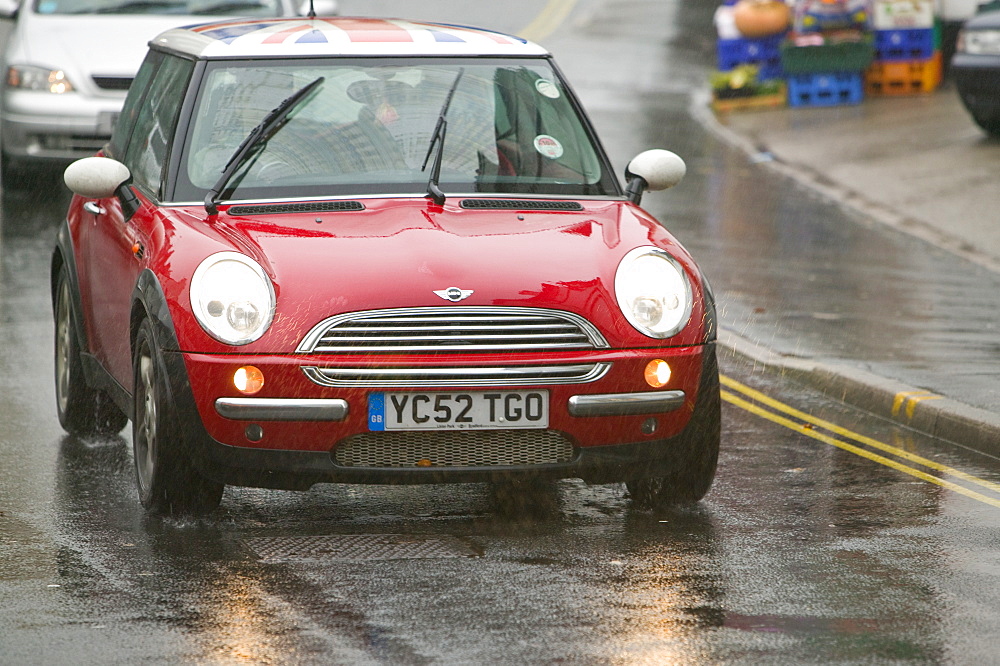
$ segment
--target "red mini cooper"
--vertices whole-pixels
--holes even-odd
[[[699,501],[715,475],[720,439],[720,403],[714,303],[708,284],[685,249],[638,204],[644,190],[669,188],[683,178],[684,162],[665,150],[646,151],[630,163],[623,189],[571,89],[545,49],[516,37],[455,26],[371,19],[317,18],[228,21],[168,31],[153,40],[109,142],[100,155],[77,161],[64,174],[74,195],[52,262],[57,409],[63,428],[78,434],[118,432],[130,419],[139,498],[149,512],[205,513],[219,505],[225,484],[303,490],[318,482],[435,483],[577,478],[593,483],[625,482],[634,501],[650,505]]]

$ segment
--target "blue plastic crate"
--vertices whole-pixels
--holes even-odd
[[[793,74],[788,77],[788,104],[792,107],[823,107],[860,104],[863,98],[863,78],[862,73],[831,72],[825,73]]]
[[[934,28],[920,29],[874,30],[875,38],[874,61],[906,61],[927,60],[933,57],[935,49],[935,33]]]
[[[758,78],[761,80],[783,78],[780,45],[784,38],[784,34],[762,38],[750,39],[745,38],[735,39],[718,39],[717,44],[718,66],[719,71],[728,71],[742,65],[756,65],[759,70]]]

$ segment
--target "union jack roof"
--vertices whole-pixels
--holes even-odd
[[[548,53],[544,48],[518,37],[481,29],[443,24],[421,23],[392,19],[335,17],[331,18],[245,19],[190,26],[164,32],[150,44],[208,58],[313,55],[541,55]]]

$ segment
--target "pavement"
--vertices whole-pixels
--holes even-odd
[[[693,97],[691,114],[715,135],[743,149],[751,162],[760,163],[873,221],[921,240],[948,255],[947,281],[952,301],[968,300],[976,321],[963,326],[961,311],[946,307],[931,311],[920,325],[939,332],[939,352],[926,349],[900,349],[891,356],[879,355],[860,334],[848,355],[841,349],[812,349],[808,355],[724,329],[720,341],[738,354],[823,389],[826,393],[905,426],[991,456],[1000,457],[1000,295],[1000,141],[989,137],[972,122],[948,80],[936,92],[910,97],[868,97],[860,105],[825,108],[777,108],[716,114],[710,109],[708,91]],[[906,276],[913,294],[940,293],[940,273],[917,271]],[[870,309],[860,315],[875,324],[886,314]]]

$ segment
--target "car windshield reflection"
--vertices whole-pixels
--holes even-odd
[[[450,62],[438,58],[385,61],[350,59],[239,64],[219,63],[208,70],[189,135],[177,190],[180,200],[197,200],[215,184],[230,157],[252,129],[291,93],[319,77],[326,79],[308,101],[292,111],[279,132],[235,173],[221,198],[251,199],[263,196],[312,196],[339,192],[425,194],[429,175],[424,165],[445,100],[450,96],[447,142],[441,148],[440,186],[444,191],[500,193],[510,192],[573,195],[607,195],[616,191],[576,108],[548,61],[529,59]]]

